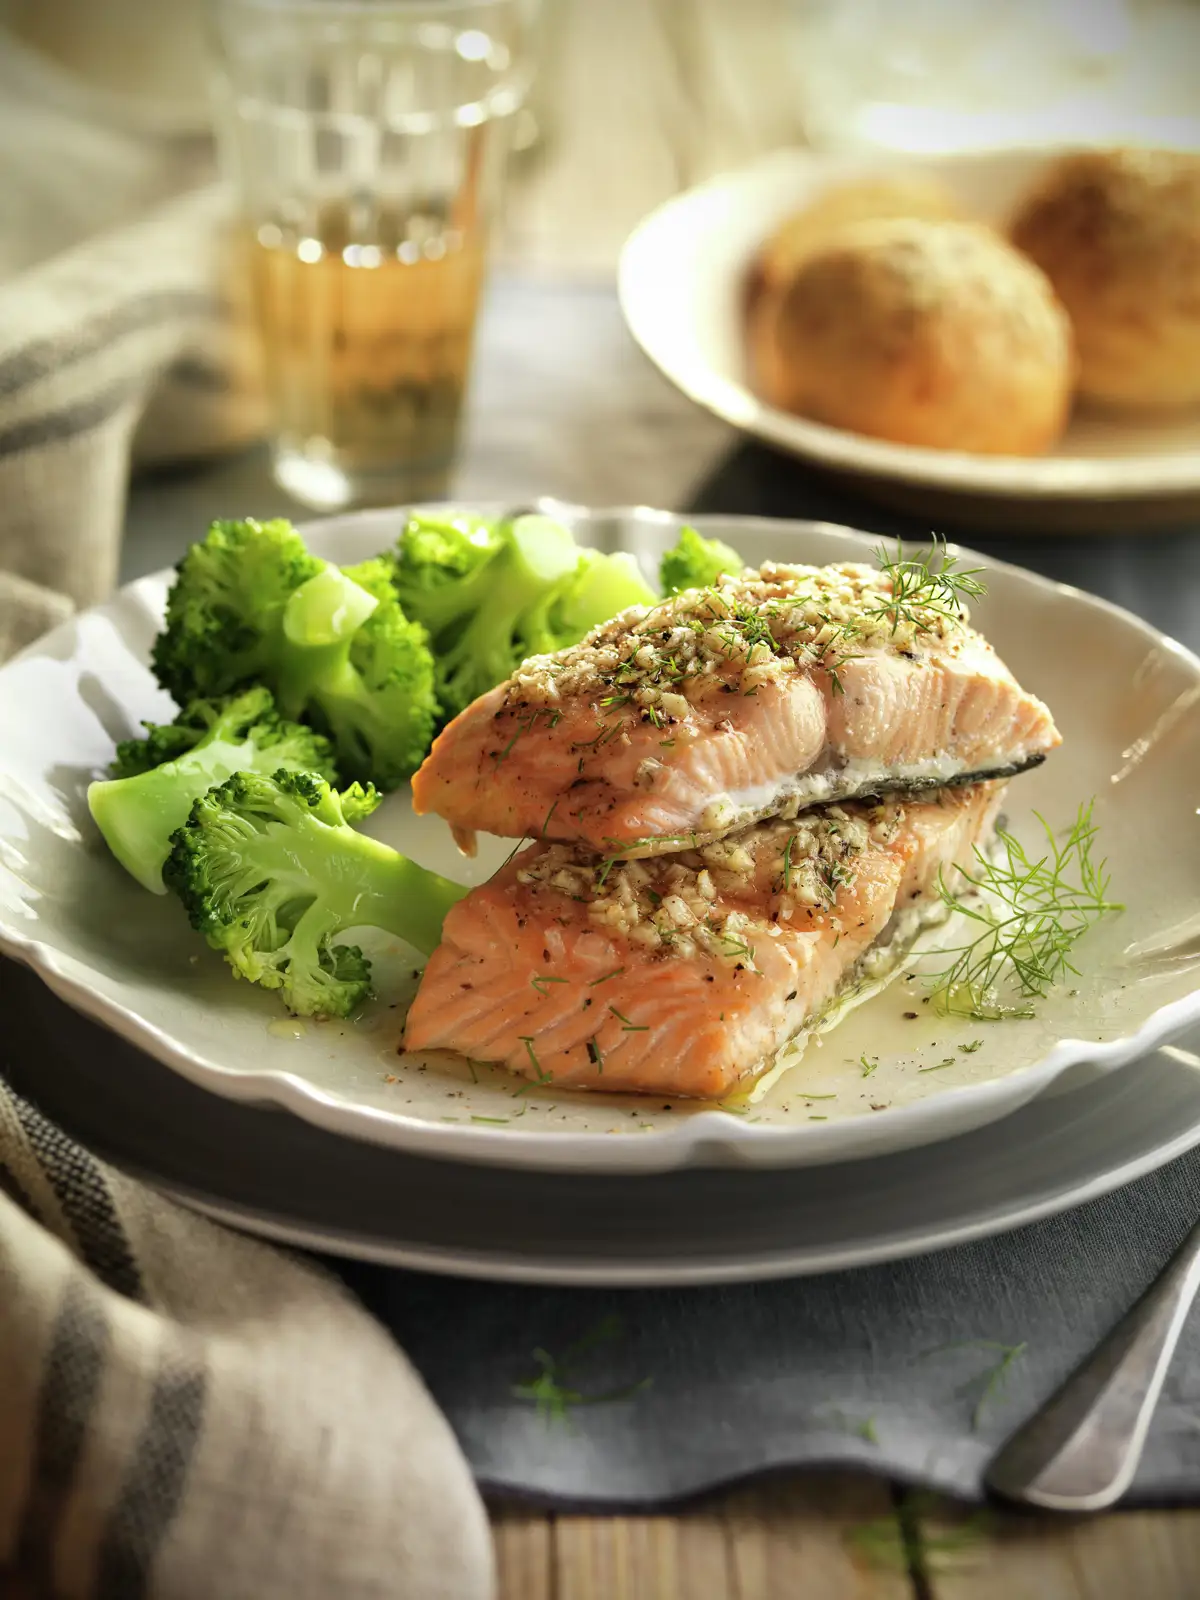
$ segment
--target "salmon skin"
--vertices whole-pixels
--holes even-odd
[[[988,782],[917,802],[828,806],[787,822],[775,820],[677,856],[588,863],[563,844],[535,842],[451,910],[407,1018],[405,1044],[408,1050],[447,1048],[557,1087],[716,1099],[767,1066],[786,1042],[813,1024],[853,984],[898,970],[919,928],[947,913],[937,888],[991,838],[1004,784]]]
[[[772,816],[793,817],[813,805],[1009,774],[1041,761],[1061,741],[1047,707],[1021,687],[959,607],[896,600],[888,572],[855,563],[820,568],[769,564],[647,607],[633,608],[593,631],[580,646],[527,661],[511,679],[473,703],[444,729],[412,783],[415,810],[440,814],[468,844],[473,832],[568,841],[605,855],[641,856],[693,847]]]

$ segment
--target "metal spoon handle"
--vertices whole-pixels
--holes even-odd
[[[1093,1354],[1079,1367],[1041,1411],[1002,1447],[986,1473],[987,1486],[1006,1498],[1049,1509],[1076,1512],[1100,1510],[1118,1501],[1133,1480],[1169,1364],[1200,1282],[1200,1224],[1190,1233],[1163,1273]]]

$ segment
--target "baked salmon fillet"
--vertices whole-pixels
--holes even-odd
[[[891,573],[860,564],[815,567],[769,564],[646,608],[633,608],[593,631],[578,647],[528,660],[510,680],[478,699],[444,729],[412,783],[415,810],[444,817],[467,849],[474,829],[504,836],[570,841],[604,854],[648,855],[713,840],[765,817],[794,816],[810,805],[1012,774],[1040,761],[1061,742],[1048,708],[1019,685],[958,604],[894,594]]]
[[[937,886],[973,861],[991,836],[1004,785],[990,783],[940,791],[935,799],[825,807],[788,822],[774,820],[677,856],[585,864],[561,843],[533,843],[451,910],[407,1018],[406,1049],[446,1048],[546,1083],[573,1088],[715,1099],[767,1066],[784,1043],[813,1025],[849,988],[898,970],[920,927],[947,914]]]

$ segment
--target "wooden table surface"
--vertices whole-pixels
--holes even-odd
[[[618,1516],[551,1515],[508,1504],[493,1507],[502,1600],[925,1600],[1188,1600],[1200,1594],[1200,1511],[1126,1512],[1078,1521],[958,1509],[858,1476],[833,1474],[785,1479],[740,1488],[667,1515]],[[645,212],[679,189],[772,148],[802,140],[805,126],[790,65],[795,44],[787,31],[796,0],[550,0],[562,12],[546,96],[551,111],[545,141],[519,160],[510,189],[499,260],[520,273],[610,280],[622,239]]]

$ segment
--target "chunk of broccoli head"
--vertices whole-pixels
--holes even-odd
[[[279,992],[289,1010],[303,1016],[347,1016],[370,991],[370,966],[358,946],[335,942],[350,928],[380,927],[427,955],[438,945],[444,915],[468,890],[426,869],[348,825],[375,809],[377,792],[354,785],[340,794],[315,775],[280,772],[272,777],[241,772],[196,801],[187,823],[175,833],[163,876],[184,904],[193,926],[225,955],[237,976]]]
[[[532,514],[494,523],[468,514],[422,514],[411,517],[401,536],[395,558],[395,581],[404,611],[428,627],[436,660],[438,698],[446,716],[453,716],[508,676],[529,656],[556,651],[578,642],[591,628],[632,605],[653,604],[655,597],[630,554],[607,555],[577,545],[568,529],[550,517]]]
[[[332,745],[321,733],[279,717],[270,691],[258,685],[232,698],[192,702],[170,725],[147,724],[145,737],[119,743],[112,778],[91,783],[87,792],[90,812],[117,860],[147,889],[165,894],[162,872],[173,832],[186,821],[195,800],[239,770],[270,773],[283,769],[314,772],[336,782]]]
[[[671,595],[687,589],[707,587],[722,575],[740,573],[745,564],[739,554],[721,541],[702,537],[693,527],[686,526],[681,529],[677,544],[663,554],[660,565],[660,581],[665,595]]]
[[[333,737],[342,773],[392,790],[414,771],[427,751],[436,718],[433,661],[425,628],[405,616],[397,596],[389,559],[372,560],[343,570],[312,555],[290,522],[218,521],[181,562],[168,599],[166,625],[153,650],[153,666],[160,682],[179,702],[225,693],[252,681],[269,686],[284,717],[307,720]]]

